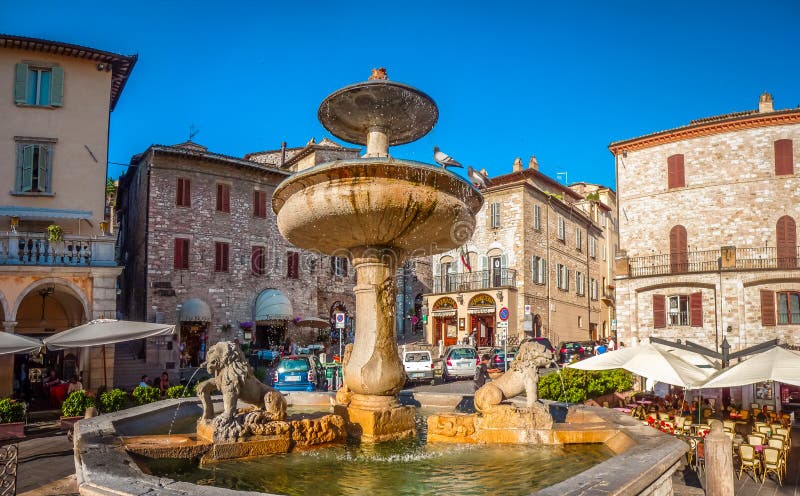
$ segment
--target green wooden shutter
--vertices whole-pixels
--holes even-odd
[[[37,188],[39,192],[47,192],[50,190],[49,185],[49,176],[48,172],[49,156],[50,151],[47,146],[39,145],[38,167],[38,181]]]
[[[16,64],[15,69],[14,99],[15,103],[22,104],[27,103],[27,81],[29,69],[27,64]]]
[[[63,106],[63,86],[64,72],[62,67],[53,67],[51,70],[50,104],[52,106]]]
[[[22,168],[21,191],[28,192],[32,190],[33,166],[34,147],[37,145],[24,145],[22,151]]]

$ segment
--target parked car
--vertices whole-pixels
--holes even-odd
[[[430,352],[426,350],[418,351],[407,351],[403,353],[403,359],[404,369],[406,373],[407,381],[411,382],[422,381],[429,381],[433,386],[434,382],[434,364]]]
[[[316,356],[310,355],[292,355],[281,358],[275,370],[273,382],[273,387],[278,390],[283,391],[304,391],[327,390],[327,385],[324,370]]]
[[[517,351],[517,347],[508,348],[508,354],[507,356],[505,348],[499,347],[492,351],[492,357],[489,367],[502,370],[506,370],[511,363],[513,361]],[[504,367],[504,361],[506,365]]]
[[[585,348],[578,342],[565,342],[561,344],[559,352],[559,359],[561,363],[566,364],[581,360],[585,357]]]
[[[474,347],[460,346],[456,347],[452,347],[446,352],[444,361],[443,378],[445,382],[451,379],[466,378],[473,379],[475,375],[476,366],[481,362],[478,358],[476,349]]]

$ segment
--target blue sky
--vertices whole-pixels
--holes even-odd
[[[435,144],[463,163],[488,170],[492,176],[510,171],[514,158],[535,154],[544,173],[568,172],[570,180],[614,184],[614,163],[607,143],[689,123],[690,119],[755,108],[761,91],[773,92],[777,109],[800,106],[800,66],[798,62],[800,3],[796,0],[765,2],[430,2],[372,2],[86,2],[37,2],[37,11],[48,15],[33,15],[26,2],[0,2],[0,32],[63,41],[126,54],[139,53],[139,60],[113,115],[109,161],[124,163],[153,143],[170,144],[186,141],[191,124],[201,130],[194,140],[216,152],[239,156],[252,151],[278,148],[283,140],[293,147],[326,135],[315,114],[324,96],[345,85],[366,79],[372,67],[387,67],[390,79],[414,85],[432,96],[441,109],[438,124],[431,133],[415,143],[391,149],[394,156],[430,162]],[[111,165],[110,176],[117,177],[123,168]]]

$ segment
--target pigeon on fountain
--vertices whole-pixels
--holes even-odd
[[[468,168],[468,177],[471,183],[476,187],[480,189],[484,189],[490,187],[490,182],[488,178],[480,172],[475,170],[470,165]]]
[[[438,147],[434,147],[434,161],[445,169],[446,169],[447,171],[448,167],[452,167],[463,168],[463,165],[445,153],[441,151]]]

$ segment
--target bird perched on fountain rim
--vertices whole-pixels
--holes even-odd
[[[441,151],[438,147],[434,147],[434,161],[445,169],[447,170],[448,167],[452,167],[463,168],[463,165],[445,153]]]
[[[470,166],[468,169],[468,177],[475,188],[483,189],[487,188],[492,184],[488,177],[481,172],[477,171]]]

